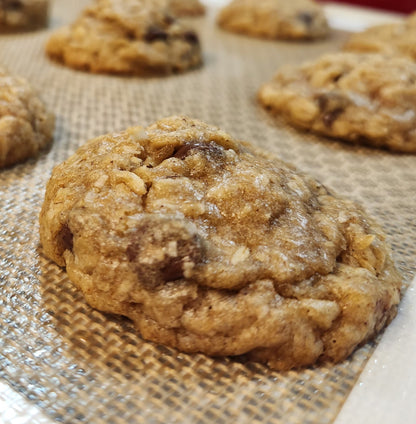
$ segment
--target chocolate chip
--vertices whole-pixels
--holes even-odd
[[[174,157],[182,160],[186,158],[190,153],[193,150],[198,148],[200,143],[194,142],[196,143],[187,142],[182,146],[175,152]]]
[[[174,257],[176,258],[169,258],[166,262],[166,264],[161,270],[162,277],[164,281],[175,281],[183,277],[184,276],[183,263],[181,258]]]
[[[189,262],[194,262],[197,257],[199,256],[199,252],[195,248],[199,240],[195,239],[186,241],[180,240],[177,244],[178,256],[171,257],[167,257],[161,270],[162,277],[164,281],[175,281],[184,277],[184,263],[188,261]]]
[[[344,110],[343,108],[337,108],[325,113],[322,117],[323,123],[324,121],[325,126],[330,127],[332,126],[334,122],[338,117],[340,115],[341,115]]]
[[[279,224],[279,221],[282,215],[282,213],[272,213],[268,221],[269,225],[270,226],[274,226]]]
[[[10,0],[5,2],[5,8],[8,10],[18,10],[22,8],[23,4],[18,0]]]
[[[184,39],[191,44],[197,44],[199,43],[199,39],[196,33],[192,31],[188,31],[184,33]]]
[[[188,156],[200,152],[205,153],[203,154],[208,155],[219,158],[218,157],[223,155],[223,151],[215,144],[209,143],[210,144],[197,142],[187,142],[183,145],[172,155],[176,158],[183,160]]]
[[[300,12],[297,16],[297,18],[307,26],[310,27],[313,21],[313,16],[311,13],[307,12]]]
[[[343,96],[336,93],[322,93],[316,97],[317,102],[319,107],[321,111],[321,117],[323,122],[326,127],[331,127],[336,119],[341,115],[348,105],[348,100]]]
[[[165,42],[168,38],[168,34],[163,30],[159,28],[154,27],[150,27],[146,33],[144,38],[146,42],[152,42],[160,40]]]
[[[58,242],[58,244],[62,247],[62,251],[68,250],[72,250],[73,248],[73,235],[69,228],[70,227],[66,224],[62,226],[59,234],[57,238]]]
[[[171,25],[175,22],[175,18],[173,16],[169,15],[165,15],[164,20],[165,24],[167,25]]]
[[[185,221],[174,217],[166,217],[158,215],[149,214],[143,216],[131,236],[131,241],[126,250],[127,259],[132,265],[141,284],[149,290],[167,282],[176,281],[183,278],[187,266],[194,266],[202,260],[202,247],[200,238],[193,226]]]
[[[322,95],[318,95],[316,99],[317,99],[318,105],[321,110],[325,110],[328,103],[328,96],[324,94]]]
[[[130,40],[134,40],[136,39],[136,35],[134,31],[132,30],[128,30],[126,33],[126,37]]]

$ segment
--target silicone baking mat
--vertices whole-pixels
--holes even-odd
[[[54,144],[49,151],[28,162],[0,171],[0,382],[6,384],[28,401],[34,409],[26,409],[22,414],[39,411],[53,421],[67,423],[318,423],[333,422],[375,346],[368,343],[342,364],[281,373],[253,363],[244,364],[229,358],[209,358],[203,355],[189,355],[144,341],[137,334],[129,321],[92,310],[70,283],[64,271],[44,257],[39,246],[38,216],[43,199],[45,185],[54,166],[65,159],[90,137],[136,125],[147,125],[163,117],[175,114],[185,114],[218,126],[237,137],[274,152],[340,193],[361,203],[384,226],[394,250],[395,261],[409,283],[415,273],[416,229],[414,214],[416,207],[416,156],[391,153],[369,148],[353,146],[299,132],[273,119],[256,103],[256,93],[260,85],[271,78],[279,66],[285,63],[298,63],[338,49],[347,34],[334,31],[330,39],[312,43],[265,41],[224,32],[215,26],[216,9],[209,9],[206,17],[188,21],[200,32],[204,54],[204,67],[191,72],[164,78],[141,79],[89,74],[69,69],[50,62],[44,55],[44,44],[51,30],[72,20],[88,1],[61,0],[54,3],[49,30],[26,34],[0,37],[0,64],[31,81],[57,118]]]

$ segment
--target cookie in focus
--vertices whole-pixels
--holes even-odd
[[[278,159],[234,138],[220,129],[186,117],[173,117],[160,120],[147,128],[134,127],[118,134],[108,134],[89,141],[66,161],[55,168],[48,184],[40,218],[40,237],[45,254],[59,265],[65,267],[70,279],[83,293],[88,303],[99,310],[124,315],[132,320],[143,338],[188,352],[200,352],[210,355],[245,355],[279,370],[301,367],[324,361],[338,362],[346,358],[358,346],[376,336],[395,316],[400,297],[401,278],[395,269],[383,230],[356,204],[333,195],[321,184]]]

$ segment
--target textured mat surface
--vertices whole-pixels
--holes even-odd
[[[260,85],[271,78],[281,64],[299,62],[339,48],[346,34],[334,33],[331,39],[312,44],[262,41],[220,31],[214,24],[215,10],[210,10],[206,18],[190,21],[200,32],[204,50],[205,66],[192,72],[167,78],[140,79],[88,74],[71,70],[52,63],[45,57],[43,47],[50,31],[0,37],[0,64],[30,80],[57,117],[54,145],[36,159],[0,172],[0,378],[53,420],[66,423],[284,423],[332,423],[374,348],[374,343],[360,349],[348,360],[336,366],[278,373],[256,364],[243,364],[231,359],[214,359],[199,355],[188,355],[143,341],[128,321],[92,310],[70,283],[64,271],[45,258],[39,248],[38,217],[43,198],[45,185],[54,166],[66,158],[90,137],[136,125],[146,125],[162,117],[174,114],[186,114],[219,126],[235,136],[274,152],[340,193],[361,203],[384,227],[393,246],[396,262],[408,283],[415,273],[416,241],[416,156],[394,154],[374,149],[352,146],[298,132],[271,118],[256,102],[256,93]],[[55,1],[50,28],[70,22],[88,1]]]

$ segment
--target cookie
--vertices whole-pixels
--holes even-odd
[[[356,346],[374,337],[396,315],[401,279],[394,268],[382,229],[355,204],[331,194],[324,186],[278,159],[236,140],[225,132],[199,121],[183,117],[172,117],[161,120],[146,128],[134,127],[120,133],[104,135],[89,141],[66,161],[55,168],[48,184],[40,217],[40,237],[45,254],[59,265],[65,267],[70,279],[80,289],[91,306],[100,310],[130,317],[144,338],[189,352],[202,352],[209,355],[244,355],[253,360],[263,362],[278,370],[309,365],[319,361],[339,361],[347,357]]]
[[[234,0],[221,10],[218,16],[218,24],[226,30],[258,37],[274,39],[313,39],[325,37],[329,34],[329,29],[327,21],[321,6],[311,0]]]
[[[2,0],[0,3],[0,32],[15,32],[39,29],[47,26],[48,20],[49,0]]]
[[[392,55],[398,54],[407,56],[413,60],[416,60],[416,11],[402,22],[398,23],[379,25],[371,27],[362,32],[353,34],[344,46],[344,50],[362,52],[375,52]]]
[[[40,150],[47,146],[52,140],[54,124],[54,118],[52,114],[47,111],[44,104],[40,99],[29,83],[23,78],[11,75],[5,70],[0,68],[0,168],[8,166],[22,161],[30,157],[36,156]]]
[[[262,104],[276,114],[284,117],[289,123],[316,133],[354,143],[360,143],[389,149],[393,151],[412,153],[416,153],[416,64],[405,57],[391,57],[378,54],[365,54],[341,52],[322,56],[318,60],[296,67],[288,67],[279,71],[272,81],[262,86],[259,92],[259,99]]]
[[[205,14],[205,8],[203,4],[198,0],[169,0],[169,5],[173,14],[180,17],[193,16],[199,16]]]
[[[202,60],[199,40],[197,34],[172,16],[165,2],[158,0],[97,0],[92,6],[84,10],[78,19],[70,26],[59,30],[51,36],[46,46],[46,52],[53,59],[70,67],[97,73],[105,73],[131,75],[139,75],[168,74],[174,72],[181,72],[200,65]]]

